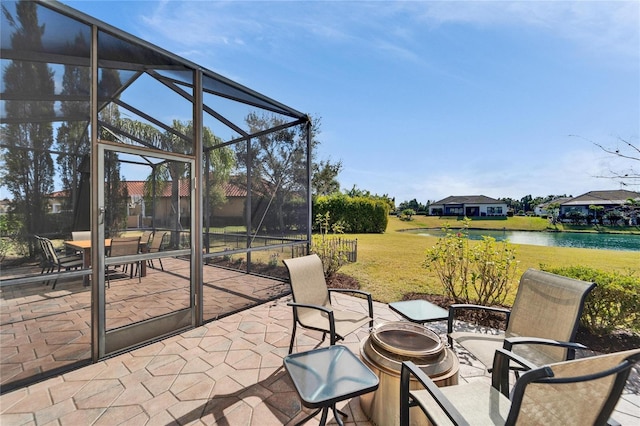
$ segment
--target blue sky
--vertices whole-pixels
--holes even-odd
[[[367,2],[177,1],[66,1],[62,2],[162,47],[299,110],[321,118],[319,159],[341,160],[344,168],[339,177],[342,189],[358,188],[395,197],[397,203],[415,198],[422,203],[452,195],[482,195],[520,199],[526,195],[570,194],[576,196],[591,190],[620,189],[617,182],[597,177],[611,170],[622,170],[634,165],[603,153],[593,142],[616,148],[620,138],[638,145],[640,134],[640,2],[460,1]],[[626,189],[640,191],[640,185]]]

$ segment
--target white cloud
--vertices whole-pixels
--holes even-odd
[[[448,2],[431,2],[410,4],[410,7],[420,7],[422,11],[419,16],[429,25],[441,25],[451,23],[464,23],[481,26],[510,26],[515,27],[523,25],[540,29],[577,43],[584,50],[603,54],[616,53],[636,57],[640,55],[637,47],[640,36],[640,1],[521,1],[516,2],[498,1],[450,1]]]
[[[451,195],[484,195],[495,198],[507,198],[520,199],[526,195],[541,196],[565,194],[575,196],[594,190],[620,189],[619,183],[615,180],[599,178],[603,172],[610,169],[619,170],[620,164],[617,158],[605,153],[593,146],[586,145],[554,157],[522,158],[503,164],[503,169],[480,172],[478,168],[457,167],[441,168],[434,172],[428,168],[418,171],[388,170],[373,172],[351,168],[344,170],[340,177],[343,190],[350,189],[354,183],[367,182],[367,186],[358,185],[358,187],[379,194],[386,194],[395,198],[398,203],[416,198],[420,202],[424,203],[428,200],[439,200]],[[630,190],[640,190],[640,188],[624,187]]]

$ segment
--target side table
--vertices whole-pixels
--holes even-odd
[[[328,347],[292,354],[285,357],[283,361],[285,367],[304,406],[310,408],[319,408],[297,424],[303,424],[322,410],[320,425],[326,425],[328,409],[331,408],[338,424],[342,426],[343,422],[338,414],[346,415],[335,408],[337,402],[367,393],[376,390],[379,385],[379,379],[366,365],[345,346],[335,345]]]
[[[427,322],[430,322],[448,319],[449,311],[444,309],[425,300],[419,299],[417,300],[412,300],[395,302],[389,303],[389,308],[400,315],[404,318],[412,322],[423,324]]]

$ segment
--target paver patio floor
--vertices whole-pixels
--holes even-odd
[[[290,297],[282,298],[248,309],[175,336],[0,396],[0,422],[3,426],[16,425],[270,425],[294,424],[311,412],[303,407],[282,365],[283,357],[287,355],[292,319],[291,307],[285,306]],[[624,425],[640,424],[640,399],[636,372],[617,408],[615,418]],[[460,382],[475,380],[489,381],[489,376],[482,365],[456,347],[460,360]],[[345,425],[371,425],[361,408],[357,397],[337,405],[348,414]],[[298,329],[296,352],[311,349],[319,345],[321,333]],[[342,308],[365,311],[367,301],[339,294],[334,302]],[[361,341],[367,338],[368,330],[364,328],[346,338],[343,344],[358,355]],[[396,321],[400,319],[384,304],[374,303],[375,321]],[[441,333],[445,332],[446,323],[431,323],[432,328]],[[319,423],[319,415],[307,424],[312,425]]]

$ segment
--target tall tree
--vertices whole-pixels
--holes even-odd
[[[7,100],[5,104],[7,117],[31,122],[5,124],[2,129],[2,140],[11,148],[4,148],[2,152],[3,166],[1,170],[2,183],[13,196],[14,211],[24,218],[22,236],[28,246],[30,256],[35,255],[36,245],[31,235],[42,232],[46,226],[45,217],[48,205],[46,196],[53,191],[53,180],[54,168],[50,150],[53,143],[53,130],[51,122],[34,120],[38,117],[52,117],[54,112],[54,87],[53,72],[45,62],[31,62],[27,60],[13,60],[4,69],[4,89],[6,94],[10,94],[24,100]],[[2,4],[2,11],[7,21],[12,28],[11,43],[13,49],[29,51],[42,51],[42,36],[45,30],[45,25],[39,25],[37,14],[37,4],[29,1],[16,2],[15,18],[8,9],[6,4]],[[34,99],[49,99],[40,102]]]
[[[264,225],[263,219],[273,211],[273,218],[268,223],[279,231],[285,231],[285,202],[290,202],[294,196],[303,197],[307,181],[306,172],[306,161],[307,143],[306,127],[294,126],[274,132],[261,135],[251,140],[248,151],[248,143],[240,143],[236,145],[237,162],[240,169],[245,171],[250,167],[252,179],[252,188],[263,197],[263,208],[261,216],[257,218],[256,227]],[[250,113],[245,120],[249,128],[249,133],[253,134],[286,124],[283,119],[275,115]],[[319,131],[319,120],[313,120],[311,127],[311,151],[313,156],[314,148],[320,143],[316,138]]]
[[[312,164],[312,191],[314,195],[329,195],[340,191],[340,184],[337,178],[338,175],[342,169],[342,162],[340,161],[333,163],[329,160],[317,162]]]
[[[207,180],[205,188],[205,196],[209,203],[208,208],[210,213],[214,212],[215,208],[224,204],[227,202],[225,188],[231,177],[231,173],[235,166],[236,160],[234,152],[231,148],[227,146],[215,148],[215,145],[221,144],[222,140],[211,131],[208,127],[204,127],[203,132],[203,144],[205,147],[205,154],[204,165],[205,169],[204,174]]]
[[[118,236],[120,232],[126,228],[127,214],[127,207],[129,196],[126,183],[122,181],[120,170],[120,162],[117,153],[106,149],[103,167],[104,167],[104,187],[105,215],[104,219],[105,229],[105,235],[108,237]],[[115,104],[110,104],[103,109],[99,115],[99,120],[115,126],[120,120],[119,107]],[[99,137],[104,140],[109,140],[113,141],[117,139],[112,133],[103,128]]]
[[[204,170],[204,174],[207,178],[206,188],[210,191],[204,195],[209,201],[209,209],[226,202],[224,188],[229,179],[231,171],[234,167],[235,157],[233,151],[228,147],[212,148],[223,141],[207,127],[203,127],[203,146],[211,149],[206,149],[204,165],[209,170]],[[122,119],[119,123],[119,127],[129,134],[161,150],[180,153],[191,153],[193,149],[193,138],[194,130],[192,121],[183,122],[179,120],[174,120],[171,128],[185,137],[179,136],[170,131],[161,132],[155,127],[136,120]],[[180,229],[179,190],[181,180],[188,177],[188,171],[183,162],[165,162],[153,168],[145,183],[145,202],[149,204],[164,192],[167,185],[171,185],[171,220],[175,229]],[[177,244],[178,233],[174,233],[172,242]]]
[[[104,161],[104,187],[105,215],[104,220],[106,236],[117,236],[126,226],[129,196],[126,183],[122,181],[120,163],[117,153],[106,149]],[[103,96],[110,96],[122,86],[119,70],[104,68],[99,83],[99,89]],[[114,103],[108,103],[99,113],[99,121],[117,127],[121,119],[118,105]],[[105,127],[100,126],[98,137],[103,140],[116,141],[117,137]]]
[[[63,153],[58,156],[57,161],[63,188],[69,195],[65,209],[71,209],[78,204],[79,189],[81,178],[80,166],[85,156],[89,154],[90,148],[88,129],[89,103],[88,97],[86,101],[68,100],[61,101],[61,110],[64,117],[70,117],[67,121],[63,122],[58,129],[56,139],[59,151]],[[71,65],[65,65],[65,69],[62,82],[62,95],[72,97],[88,93],[90,85],[90,67]],[[87,41],[81,33],[74,41],[78,49],[87,49]]]

